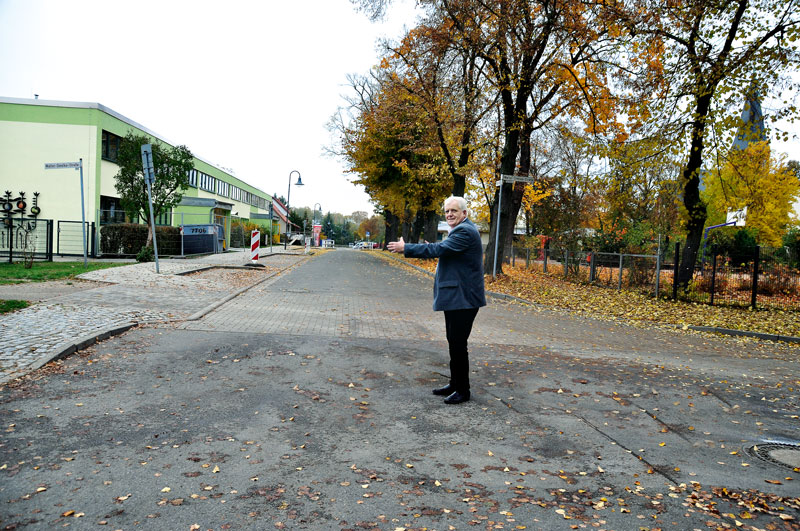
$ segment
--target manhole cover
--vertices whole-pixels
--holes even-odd
[[[800,444],[776,443],[762,443],[746,449],[747,453],[758,458],[774,464],[792,469],[796,469],[800,468]]]

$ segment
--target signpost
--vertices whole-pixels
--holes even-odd
[[[66,162],[44,163],[45,170],[56,169],[78,169],[80,173],[81,211],[82,224],[83,254],[85,269],[87,266],[87,252],[86,229],[84,197],[83,175],[82,158],[80,158],[78,162]]]
[[[500,230],[500,215],[501,211],[503,183],[512,182],[523,182],[527,184],[531,184],[535,182],[535,178],[528,176],[521,176],[501,174],[501,179],[496,182],[496,186],[500,187],[498,202],[496,226],[496,234],[493,261],[493,270],[492,275],[493,281],[496,277],[497,256]]]
[[[145,144],[141,146],[141,153],[142,157],[144,178],[147,186],[147,191],[151,226],[156,269],[156,273],[160,273],[159,268],[159,264],[155,223],[153,212],[151,186],[155,182],[155,178],[151,144]]]

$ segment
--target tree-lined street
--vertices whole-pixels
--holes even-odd
[[[793,529],[798,525],[798,446],[770,447],[769,442],[796,444],[799,437],[797,347],[589,319],[494,299],[479,313],[471,339],[473,400],[449,407],[430,393],[448,374],[443,318],[431,310],[431,279],[366,252],[339,250],[316,256],[248,290],[195,321],[137,328],[37,371],[1,389],[3,427],[0,448],[0,523],[11,529],[94,528],[100,523],[111,529],[500,529],[729,529]],[[772,455],[790,464],[782,466],[754,457],[750,452]]]

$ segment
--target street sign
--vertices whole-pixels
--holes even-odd
[[[370,237],[370,233],[368,230],[365,234],[366,239],[369,239]]]
[[[78,162],[56,162],[52,163],[45,163],[44,167],[45,170],[56,169],[63,169],[67,168],[80,169],[82,163]]]
[[[152,185],[155,181],[154,170],[152,156],[152,144],[145,144],[141,146],[141,151],[143,166],[143,170],[145,181]]]
[[[528,176],[510,175],[506,175],[504,174],[500,176],[504,182],[524,182],[530,184],[535,183],[535,178]]]

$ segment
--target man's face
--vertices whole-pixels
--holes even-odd
[[[466,210],[459,210],[457,201],[451,200],[445,204],[445,216],[447,224],[449,225],[451,229],[455,227],[460,223],[466,218]]]

